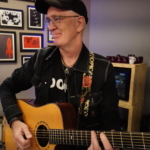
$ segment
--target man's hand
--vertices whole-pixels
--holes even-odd
[[[14,139],[14,140],[16,144],[18,149],[20,150],[24,150],[30,147],[31,143],[32,134],[30,132],[27,125],[19,120],[15,120],[12,124],[11,127],[13,131]]]
[[[89,148],[87,149],[90,150],[102,150],[97,139],[96,133],[93,131],[91,131],[91,144]],[[100,136],[100,138],[103,144],[105,150],[113,150],[113,149],[106,136],[104,133],[101,133]]]

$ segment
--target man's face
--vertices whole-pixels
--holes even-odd
[[[59,47],[72,46],[77,40],[78,35],[77,28],[78,28],[77,21],[78,17],[65,17],[61,19],[60,18],[60,22],[53,25],[51,21],[50,24],[48,27],[51,32],[54,39],[54,44]],[[64,10],[58,9],[54,7],[50,7],[48,10],[46,18],[49,19],[55,19],[57,15],[58,16],[80,16],[74,12],[70,10]]]

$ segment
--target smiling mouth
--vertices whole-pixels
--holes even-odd
[[[53,38],[57,38],[59,35],[60,34],[52,34]]]

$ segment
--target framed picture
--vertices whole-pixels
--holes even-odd
[[[8,0],[0,0],[0,2],[8,2]]]
[[[0,62],[16,62],[16,34],[15,32],[1,31],[0,32]]]
[[[0,6],[0,27],[9,28],[19,28],[23,29],[24,25],[23,20],[23,10],[11,9],[5,8],[1,8]]]
[[[41,30],[44,29],[44,15],[40,13],[37,11],[36,10],[34,6],[27,6],[27,25],[28,29],[32,29],[33,31],[33,29],[37,30]]]
[[[16,0],[18,1],[22,1],[31,2],[35,2],[35,0]]]
[[[20,41],[21,39],[20,44],[20,51],[23,52],[35,52],[37,50],[42,48],[43,46],[43,34],[37,33],[20,33]]]
[[[22,65],[28,61],[32,56],[33,55],[22,55],[21,57],[21,61]]]
[[[48,43],[53,43],[54,42],[52,34],[49,30],[47,30],[48,36],[47,34],[48,39]]]

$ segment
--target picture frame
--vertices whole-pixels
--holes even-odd
[[[20,1],[31,2],[35,2],[37,0],[18,0],[16,1]]]
[[[47,39],[48,43],[53,43],[54,42],[53,37],[50,31],[47,29]]]
[[[0,31],[0,62],[15,62],[17,61],[16,52],[17,54],[16,45],[16,32],[6,31]]]
[[[0,7],[0,29],[1,27],[6,28],[16,28],[23,29],[24,27],[24,21],[23,14],[23,10],[16,9],[4,8]]]
[[[8,0],[0,0],[0,2],[8,2]]]
[[[34,6],[29,6],[28,4],[27,9],[27,28],[33,30],[44,30],[44,15],[43,14],[38,12],[35,8]]]
[[[39,49],[43,48],[43,34],[37,33],[20,33],[20,41],[21,39],[20,44],[20,51],[23,52],[34,52],[38,50]]]
[[[32,56],[33,55],[22,55],[21,58],[21,63],[22,65],[28,61]]]

